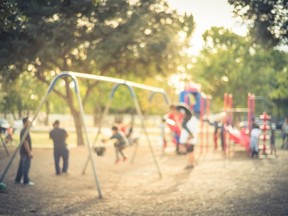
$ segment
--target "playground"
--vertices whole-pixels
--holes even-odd
[[[132,165],[129,161],[114,164],[114,149],[109,147],[103,157],[96,157],[95,152],[92,156],[96,158],[96,164],[103,195],[102,199],[99,199],[90,164],[85,175],[81,174],[87,155],[87,150],[85,146],[71,148],[69,175],[65,176],[56,176],[54,172],[53,152],[52,148],[35,148],[30,175],[35,184],[33,187],[13,184],[18,162],[14,162],[7,175],[5,182],[8,187],[7,193],[1,193],[0,206],[0,215],[244,215],[288,215],[288,181],[288,150],[278,150],[278,158],[257,159],[251,160],[243,149],[235,147],[234,155],[225,158],[221,152],[215,152],[211,151],[199,158],[199,148],[196,148],[197,166],[192,170],[185,170],[184,168],[187,158],[172,153],[163,155],[160,146],[154,148],[162,174],[160,178],[147,145],[143,144]],[[0,154],[0,166],[4,167],[9,159],[2,148]],[[129,147],[126,151],[128,157],[132,155],[133,148]],[[11,147],[7,150],[12,151],[14,147]],[[276,147],[280,149],[280,142]]]
[[[287,150],[281,149],[279,139],[276,143],[277,156],[270,157],[266,154],[258,159],[251,159],[246,147],[241,144],[240,137],[236,134],[232,143],[227,133],[223,147],[216,148],[212,138],[213,127],[204,122],[204,117],[209,117],[209,106],[210,100],[208,96],[204,98],[200,91],[194,88],[186,89],[180,97],[180,102],[194,101],[189,105],[200,120],[199,142],[195,148],[196,163],[194,169],[184,169],[187,161],[187,156],[175,152],[175,144],[171,141],[168,146],[174,151],[166,151],[161,144],[162,135],[159,127],[156,132],[147,126],[135,93],[134,88],[144,89],[152,92],[150,100],[156,93],[163,95],[168,106],[169,101],[164,90],[123,80],[97,76],[79,74],[72,72],[66,72],[61,74],[52,81],[46,95],[35,112],[32,122],[36,119],[39,111],[59,78],[63,76],[71,76],[74,83],[86,140],[85,146],[70,146],[69,175],[56,176],[54,172],[53,149],[48,147],[49,143],[43,143],[42,147],[34,148],[30,178],[37,184],[33,186],[25,186],[21,184],[14,184],[15,173],[17,162],[12,163],[14,159],[18,159],[17,144],[8,146],[6,150],[0,151],[0,166],[5,168],[2,174],[1,181],[5,187],[1,190],[0,215],[192,215],[288,215],[287,203],[288,199],[288,168],[287,164],[288,156]],[[96,143],[100,142],[101,130],[116,91],[120,85],[127,87],[133,100],[140,124],[138,129],[143,132],[136,144],[128,146],[124,151],[128,156],[128,160],[115,164],[115,150],[113,146],[106,146],[106,150],[102,156],[93,151]],[[99,127],[92,134],[97,136],[93,139],[88,137],[88,133],[76,76],[80,77],[116,83],[111,92],[110,99],[105,108]],[[226,110],[224,126],[229,124],[232,117],[232,103],[229,102]],[[248,120],[253,115],[248,109]],[[14,153],[6,156],[7,151]],[[20,140],[19,147],[24,141]]]

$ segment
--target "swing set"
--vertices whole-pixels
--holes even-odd
[[[150,98],[154,96],[154,94],[161,94],[164,98],[167,104],[169,104],[169,100],[167,95],[164,89],[150,86],[134,82],[131,82],[126,80],[109,77],[75,72],[67,71],[63,71],[52,80],[45,95],[37,108],[33,117],[31,121],[31,124],[24,134],[22,139],[17,147],[14,151],[11,157],[3,171],[0,178],[1,190],[5,190],[6,186],[3,182],[4,179],[15,158],[18,151],[23,144],[25,138],[29,132],[31,126],[37,117],[43,105],[44,105],[55,86],[58,80],[65,77],[70,77],[74,84],[74,90],[77,97],[77,100],[80,112],[80,118],[85,136],[86,145],[88,150],[88,156],[86,162],[84,166],[83,173],[85,173],[87,167],[89,162],[91,162],[94,177],[98,193],[99,198],[102,198],[102,194],[96,170],[96,165],[94,156],[92,146],[89,140],[88,135],[86,124],[84,118],[85,114],[80,93],[78,78],[94,80],[113,83],[117,84],[112,89],[108,103],[101,119],[99,128],[95,138],[94,143],[96,143],[102,128],[103,120],[108,112],[115,93],[120,86],[126,86],[129,91],[138,115],[141,121],[142,129],[147,139],[147,142],[157,170],[160,177],[162,176],[158,162],[154,152],[152,146],[144,121],[144,117],[141,110],[137,96],[133,88],[138,88],[152,92],[152,96]],[[135,149],[134,157],[136,153],[136,147]]]

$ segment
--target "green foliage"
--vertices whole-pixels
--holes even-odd
[[[8,0],[5,4],[5,14],[1,14],[3,20],[9,20],[10,22],[2,26],[0,48],[0,73],[8,79],[14,79],[22,73],[28,71],[39,80],[48,84],[53,76],[64,70],[69,70],[123,78],[134,80],[138,78],[144,79],[155,74],[166,76],[177,71],[177,67],[190,38],[194,28],[193,16],[187,15],[181,16],[168,8],[166,2],[161,0],[132,2],[127,0],[89,1],[66,0],[62,1]],[[97,84],[86,82],[86,89],[82,88],[84,98],[89,96],[90,88],[94,88]],[[58,91],[58,95],[65,99],[65,92]],[[15,9],[16,13],[8,7]]]
[[[1,106],[4,113],[12,113],[15,119],[20,118],[25,115],[29,115],[30,111],[34,111],[37,108],[39,100],[43,97],[43,95],[46,90],[43,85],[43,84],[39,82],[36,78],[32,76],[28,73],[22,73],[19,78],[12,83],[12,81],[8,79],[3,79],[3,87],[6,91],[5,90],[6,95],[1,102]]]
[[[237,15],[242,17],[245,22],[249,24],[251,31],[252,35],[255,37],[256,41],[261,43],[266,46],[274,46],[278,44],[283,44],[288,45],[288,1],[286,0],[248,0],[228,0],[229,3],[234,6],[234,13]]]
[[[6,14],[15,24],[16,28],[12,30],[5,28],[2,33],[0,51],[5,48],[6,52],[0,59],[0,66],[10,73],[19,74],[29,65],[33,65],[34,74],[40,79],[47,81],[46,75],[64,70],[69,70],[113,76],[117,74],[121,76],[131,73],[143,77],[156,73],[169,74],[176,69],[175,59],[179,59],[179,52],[186,46],[194,27],[193,16],[180,16],[175,12],[169,11],[164,1],[141,1],[134,4],[126,0],[117,0],[99,1],[94,4],[89,1],[79,1],[73,0],[61,1],[9,0],[10,5],[17,5],[18,12],[17,16]],[[178,32],[185,32],[186,41],[180,42]]]
[[[243,37],[235,34],[226,29],[213,27],[203,35],[205,46],[197,60],[195,66],[191,72],[196,71],[201,73],[201,79],[199,80],[202,84],[205,92],[212,95],[213,99],[214,109],[219,111],[223,106],[223,96],[225,92],[233,93],[233,107],[247,107],[247,94],[251,92],[268,100],[275,100],[275,94],[278,98],[281,92],[282,99],[287,98],[286,90],[283,90],[287,84],[287,54],[278,50],[264,49],[260,46],[252,42],[253,41],[249,36]],[[256,100],[256,107],[259,112],[263,111],[263,106],[257,106],[260,102]]]

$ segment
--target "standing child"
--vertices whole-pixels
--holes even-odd
[[[254,158],[254,156],[258,157],[259,147],[258,148],[259,142],[259,138],[261,134],[261,131],[258,125],[257,124],[253,124],[253,127],[250,134],[250,143],[251,157]]]
[[[123,152],[123,150],[126,146],[128,143],[128,142],[125,135],[119,130],[117,126],[113,126],[112,129],[112,136],[110,138],[114,143],[115,150],[116,154],[116,157],[115,164],[119,162],[120,161],[119,156],[120,153],[123,158],[123,161],[126,161],[127,159],[127,158]],[[102,141],[104,142],[107,140],[103,139]]]

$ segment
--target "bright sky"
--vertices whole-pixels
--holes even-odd
[[[191,53],[193,54],[197,54],[203,45],[202,35],[205,31],[213,26],[221,27],[222,26],[231,30],[238,34],[244,35],[246,32],[246,27],[241,26],[240,19],[233,18],[233,8],[227,2],[227,0],[167,0],[171,7],[177,9],[179,13],[184,13],[186,12],[193,15],[196,23],[196,26],[191,43],[192,44]]]

